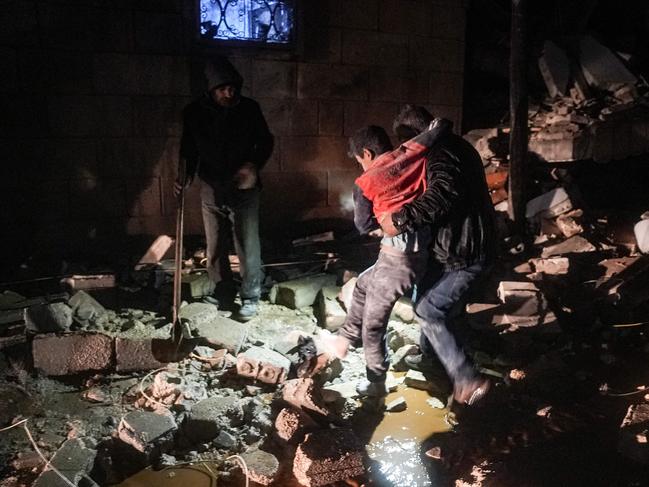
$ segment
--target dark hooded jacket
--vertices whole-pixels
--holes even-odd
[[[252,162],[258,169],[262,168],[272,153],[274,141],[258,103],[250,98],[240,96],[239,103],[231,107],[223,107],[215,103],[210,96],[210,91],[214,88],[229,84],[234,85],[239,94],[243,79],[233,66],[224,58],[208,64],[205,71],[208,82],[208,92],[198,99],[186,106],[183,113],[183,131],[180,150],[181,157],[185,159],[187,175],[191,177],[197,173],[201,179],[216,183],[227,183],[232,181],[234,175],[245,163]]]
[[[495,256],[495,213],[488,191],[481,158],[472,146],[460,136],[453,134],[450,129],[442,135],[429,154],[426,168],[427,188],[423,195],[406,205],[391,216],[395,227],[401,231],[415,229],[423,225],[432,225],[433,233],[432,257],[448,271],[461,269],[480,262],[489,264]]]

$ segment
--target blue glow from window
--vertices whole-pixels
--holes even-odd
[[[294,1],[266,0],[200,0],[200,38],[209,39],[251,41],[278,44],[287,44],[293,41],[295,23],[294,16]]]

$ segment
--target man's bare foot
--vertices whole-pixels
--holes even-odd
[[[334,334],[323,330],[318,335],[318,340],[316,343],[321,345],[324,352],[331,356],[342,360],[347,355],[350,344],[350,341],[346,338],[340,335]]]

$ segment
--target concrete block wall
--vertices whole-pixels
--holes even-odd
[[[175,205],[171,191],[175,172],[183,106],[201,92],[201,60],[213,53],[228,54],[245,78],[244,92],[259,101],[276,138],[276,149],[262,176],[265,186],[263,206],[266,227],[311,217],[350,217],[344,205],[358,168],[347,156],[347,138],[360,126],[371,123],[388,127],[402,104],[409,102],[427,105],[434,113],[450,117],[458,127],[461,119],[466,0],[337,0],[299,1],[302,18],[299,43],[293,51],[251,48],[205,47],[196,42],[193,0],[118,0],[111,2],[68,0],[9,0],[0,9],[0,60],[4,74],[0,78],[0,108],[2,115],[0,150],[4,161],[0,169],[0,213],[4,226],[11,229],[5,241],[15,245],[44,248],[55,242],[81,242],[101,236],[115,237],[173,233]],[[186,225],[188,233],[202,233],[198,194],[194,187],[188,195]]]

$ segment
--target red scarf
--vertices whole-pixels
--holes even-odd
[[[374,214],[378,217],[384,213],[393,213],[399,210],[403,205],[412,201],[422,194],[427,189],[426,168],[426,153],[430,148],[411,140],[404,143],[393,151],[382,155],[373,161],[371,167],[356,179],[356,183],[361,189],[364,195],[372,202]]]

